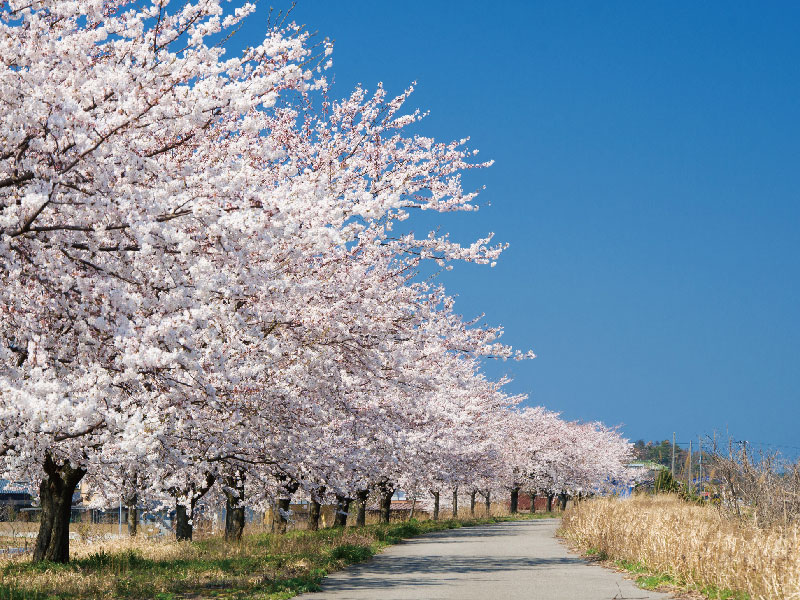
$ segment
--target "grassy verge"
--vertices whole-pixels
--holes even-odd
[[[601,498],[581,503],[565,512],[560,535],[589,557],[630,573],[642,588],[694,592],[712,600],[787,600],[800,597],[800,528],[761,529],[750,523],[730,520],[712,507],[683,502],[673,496],[643,497],[628,499]]]
[[[676,592],[695,592],[710,600],[751,600],[750,595],[745,592],[736,591],[711,585],[701,585],[689,582],[672,574],[663,572],[656,572],[643,563],[638,561],[620,559],[611,560],[606,553],[595,548],[590,548],[585,551],[584,556],[592,561],[596,561],[605,566],[628,573],[635,581],[640,588],[648,590],[656,590]]]
[[[366,561],[387,546],[407,538],[435,531],[512,520],[509,516],[489,519],[426,521],[412,521],[345,529],[326,529],[315,532],[297,531],[282,535],[262,534],[247,536],[238,544],[226,543],[221,537],[195,542],[155,542],[142,539],[124,540],[79,550],[69,564],[32,564],[28,558],[11,559],[0,563],[0,600],[130,599],[153,598],[160,600],[176,600],[210,598],[233,600],[274,600],[290,598],[300,593],[317,590],[325,575],[351,564]],[[549,514],[521,515],[516,518],[543,518]]]

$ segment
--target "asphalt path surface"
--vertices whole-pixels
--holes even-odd
[[[587,562],[570,552],[553,536],[560,522],[555,519],[542,519],[464,528],[433,533],[408,540],[389,548],[369,561],[330,575],[323,582],[321,592],[301,595],[303,600],[531,600],[652,600],[671,598],[667,594],[643,590],[617,572]]]

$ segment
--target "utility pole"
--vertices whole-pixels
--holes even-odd
[[[704,488],[703,484],[702,465],[702,440],[701,436],[698,436],[699,459],[699,477],[701,488],[701,492]]]
[[[671,473],[674,479],[675,473],[675,439],[676,435],[674,431],[673,433],[672,450],[671,472]]]
[[[688,461],[687,487],[692,484],[692,442],[691,438],[689,442]]]

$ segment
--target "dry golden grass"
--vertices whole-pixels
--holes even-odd
[[[701,588],[710,587],[747,592],[753,600],[797,600],[800,596],[800,527],[795,526],[760,529],[753,524],[730,519],[711,507],[684,502],[672,495],[638,496],[629,499],[599,498],[579,503],[568,510],[563,518],[562,535],[583,549],[605,554],[611,559],[638,562],[652,572],[672,575],[676,579]]]
[[[149,539],[143,536],[90,543],[73,540],[70,545],[71,565],[50,565],[42,569],[32,568],[29,555],[0,559],[0,593],[3,585],[15,590],[24,598],[83,598],[104,599],[155,597],[172,598],[187,593],[193,597],[205,597],[217,589],[225,589],[249,597],[251,592],[260,598],[282,597],[281,590],[272,590],[269,583],[274,580],[305,576],[316,567],[321,567],[320,555],[325,556],[324,565],[330,569],[331,562],[326,555],[339,546],[370,548],[375,541],[374,531],[367,535],[351,530],[329,530],[319,535],[245,537],[241,543],[228,543],[218,538],[195,542]]]

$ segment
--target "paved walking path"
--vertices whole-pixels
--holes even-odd
[[[588,562],[570,553],[553,535],[559,523],[555,518],[503,523],[438,532],[405,541],[388,549],[370,561],[333,574],[324,580],[322,592],[306,594],[300,597],[304,600],[602,600],[653,600],[670,598],[667,594],[642,590],[618,573]]]

